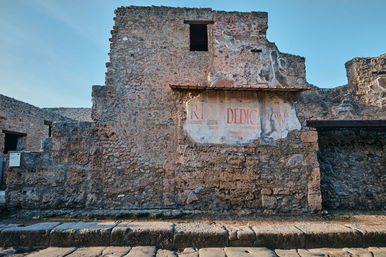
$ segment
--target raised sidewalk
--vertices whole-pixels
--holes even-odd
[[[305,223],[301,225],[271,225],[249,226],[213,225],[208,224],[196,223],[140,222],[46,222],[42,222],[27,226],[23,226],[15,224],[0,224],[0,247],[25,247],[29,248],[66,247],[111,246],[153,246],[164,249],[183,249],[188,247],[199,248],[236,246],[249,247],[266,247],[274,249],[315,248],[328,247],[333,248],[356,247],[372,247],[386,246],[386,225],[359,225],[319,224]]]

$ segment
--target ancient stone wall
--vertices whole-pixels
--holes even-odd
[[[53,137],[44,140],[44,152],[21,152],[21,167],[9,167],[7,170],[7,181],[6,201],[9,208],[14,209],[22,208],[25,209],[45,209],[68,208],[85,208],[85,204],[88,193],[89,178],[91,171],[90,167],[92,160],[91,154],[92,148],[93,133],[91,123],[85,122],[56,122],[53,127]]]
[[[386,210],[386,204],[385,200],[386,194],[386,129],[319,129],[319,141],[320,151],[318,155],[320,161],[321,171],[321,188],[323,199],[323,206],[327,209],[350,210]]]
[[[118,9],[111,41],[110,61],[107,65],[106,86],[93,88],[93,118],[96,123],[97,146],[101,152],[101,165],[94,174],[100,174],[102,183],[95,190],[95,202],[91,205],[128,208],[162,207],[204,210],[252,209],[256,210],[301,212],[320,208],[319,171],[316,158],[317,140],[316,133],[303,128],[304,116],[301,121],[292,101],[298,98],[298,93],[233,92],[212,92],[188,90],[192,87],[203,88],[292,90],[306,88],[303,58],[280,53],[274,44],[266,41],[267,13],[234,13],[218,12],[207,9],[192,9],[155,7],[149,8],[129,7]],[[190,20],[214,21],[208,27],[208,52],[189,51],[189,24],[183,23]],[[174,91],[169,85],[176,85],[188,91]]]
[[[213,11],[209,9],[171,8],[167,7],[131,7],[121,7],[116,10],[115,25],[112,31],[110,60],[107,64],[106,81],[106,86],[129,86],[134,89],[138,83],[145,83],[161,90],[168,90],[169,85],[191,86],[215,88],[219,87],[245,89],[256,88],[285,89],[297,89],[308,88],[305,78],[305,71],[304,58],[288,54],[280,53],[275,44],[270,42],[266,38],[266,34],[268,19],[267,12],[253,12],[249,13]],[[198,20],[203,22],[208,21],[208,51],[189,51],[189,22]]]
[[[386,53],[376,58],[355,58],[346,63],[347,74],[348,78],[350,84],[354,85],[354,93],[359,102],[365,105],[375,106],[381,108],[386,109]]]
[[[63,107],[60,107],[56,108],[42,108],[45,110],[56,113],[60,115],[71,119],[77,121],[86,121],[90,122],[92,121],[91,116],[91,108],[71,108]]]
[[[58,121],[72,121],[72,120],[51,112],[43,110],[34,106],[0,94],[0,152],[2,153],[4,149],[4,135],[3,130],[26,134],[23,138],[23,142],[19,149],[19,150],[34,151],[40,151],[42,145],[41,141],[49,136],[49,126],[45,124],[45,121],[53,122]]]
[[[123,7],[116,10],[115,25],[112,32],[110,60],[107,64],[106,86],[93,86],[92,123],[63,124],[54,128],[52,141],[40,156],[26,155],[47,166],[37,170],[39,176],[46,177],[59,171],[66,175],[55,176],[62,179],[40,189],[36,182],[17,184],[17,181],[25,181],[33,162],[24,162],[22,168],[15,168],[18,177],[10,178],[10,183],[16,185],[7,191],[7,200],[10,206],[26,208],[41,208],[43,201],[47,208],[77,208],[130,209],[163,208],[205,211],[240,211],[275,213],[280,212],[313,212],[321,209],[320,173],[318,157],[318,132],[306,126],[306,121],[312,119],[374,119],[385,117],[385,111],[377,106],[368,106],[356,98],[357,87],[353,84],[334,89],[323,90],[306,84],[304,58],[279,52],[276,46],[266,39],[267,14],[258,12],[247,13],[221,12],[203,9],[156,7]],[[208,32],[208,51],[189,51],[189,25],[206,21]],[[54,191],[60,201],[44,195],[50,190]]]

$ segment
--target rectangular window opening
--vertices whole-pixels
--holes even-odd
[[[23,150],[24,146],[24,141],[26,134],[22,133],[15,132],[9,131],[4,131],[3,129],[4,137],[4,149],[3,153],[6,154],[10,151],[19,151]]]
[[[190,24],[190,51],[208,51],[208,35],[207,24]]]

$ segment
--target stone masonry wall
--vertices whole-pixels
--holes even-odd
[[[321,183],[324,208],[328,209],[349,210],[386,210],[386,204],[385,200],[386,194],[386,129],[319,129],[319,144],[320,148],[319,157],[321,168]]]
[[[46,151],[37,155],[25,153],[22,168],[9,168],[11,186],[7,191],[8,206],[35,209],[43,208],[130,209],[178,209],[200,211],[239,211],[272,213],[283,212],[300,213],[321,210],[320,171],[318,157],[318,132],[306,126],[306,121],[312,119],[373,119],[385,117],[385,111],[377,106],[369,106],[355,97],[356,85],[352,84],[335,89],[322,90],[306,84],[304,58],[282,53],[265,37],[267,28],[267,14],[258,12],[247,13],[223,12],[201,9],[158,7],[123,7],[117,9],[111,41],[110,60],[107,64],[106,86],[93,86],[92,123],[65,123],[55,126],[51,143],[47,144]],[[208,51],[189,51],[189,21],[213,21],[208,25]],[[35,181],[27,179],[31,168],[44,181],[53,174],[60,173],[42,187]]]
[[[304,58],[288,54],[280,53],[275,44],[268,41],[266,37],[268,18],[266,12],[254,12],[246,13],[213,11],[209,9],[174,8],[164,7],[135,7],[131,6],[116,9],[115,25],[112,31],[110,60],[107,64],[106,81],[106,86],[129,86],[134,89],[137,85],[145,82],[155,88],[166,90],[169,85],[187,85],[196,86],[205,85],[214,88],[218,86],[243,88],[247,89],[254,86],[273,89],[286,89],[306,88]],[[189,24],[183,23],[190,20],[213,21],[213,24],[208,24],[208,51],[189,51]]]
[[[346,63],[346,66],[348,78],[350,84],[355,85],[355,96],[358,100],[360,102],[366,105],[375,106],[384,109],[386,108],[386,53],[376,58],[355,58]]]
[[[72,121],[72,120],[51,112],[43,110],[37,107],[0,94],[0,152],[2,153],[4,149],[4,134],[1,130],[6,130],[14,132],[23,133],[27,134],[24,141],[22,150],[31,151],[40,151],[42,145],[41,141],[48,136],[48,126],[44,124],[44,121],[49,121],[53,122],[58,121]]]
[[[234,13],[218,12],[207,9],[197,9],[154,7],[129,7],[118,9],[111,41],[110,61],[107,65],[106,86],[93,88],[93,119],[96,124],[96,146],[100,152],[100,166],[95,166],[93,196],[89,206],[104,206],[112,208],[179,208],[201,210],[252,209],[256,211],[300,212],[320,209],[319,170],[316,157],[317,143],[316,132],[301,129],[305,121],[303,116],[296,130],[292,128],[276,137],[267,132],[262,138],[258,135],[243,143],[220,144],[196,143],[184,127],[190,111],[185,107],[193,97],[205,97],[206,92],[173,91],[168,85],[186,85],[216,87],[223,84],[233,87],[248,88],[256,84],[271,89],[280,89],[306,88],[303,58],[280,53],[274,44],[266,41],[267,13]],[[214,20],[214,25],[208,25],[209,52],[189,52],[189,24],[184,24],[184,20]],[[261,103],[260,99],[267,95],[271,102],[277,97],[289,103],[297,99],[298,93],[269,93],[254,93],[257,104]],[[284,128],[288,122],[285,110],[279,108],[275,114],[268,112],[267,120],[281,120]],[[219,95],[215,97],[219,104],[229,98]],[[282,126],[272,123],[274,131]],[[260,53],[249,51],[258,48]],[[262,128],[268,130],[268,122]],[[228,93],[235,99],[235,93]],[[238,101],[246,98],[241,96]]]
[[[182,98],[177,110],[171,113],[166,110],[151,110],[147,99],[153,99],[146,97],[140,102],[146,109],[142,112],[135,109],[127,114],[123,114],[125,109],[130,110],[128,106],[140,104],[127,102],[127,95],[113,87],[94,88],[94,99],[101,97],[104,101],[109,100],[122,109],[117,121],[110,123],[100,123],[96,129],[101,157],[101,165],[103,169],[94,173],[96,184],[94,202],[89,206],[103,206],[121,208],[169,207],[202,210],[224,210],[246,208],[246,209],[289,212],[307,211],[320,208],[319,171],[316,155],[317,145],[317,135],[315,131],[298,131],[290,132],[287,138],[276,141],[257,140],[250,144],[233,146],[225,145],[198,144],[189,139],[183,128],[185,116],[184,105],[185,93],[177,93]],[[284,98],[297,98],[293,95],[282,94]],[[104,95],[97,95],[99,89],[103,89]],[[173,113],[177,123],[173,126]]]
[[[7,168],[7,185],[6,198],[7,206],[12,209],[45,209],[68,208],[85,208],[85,204],[88,193],[88,189],[92,158],[91,156],[93,135],[91,123],[85,122],[56,122],[53,128],[53,137],[44,140],[44,152],[22,152],[20,167],[11,167]]]
[[[91,116],[91,108],[71,108],[63,107],[59,107],[57,108],[42,108],[45,110],[56,113],[62,116],[69,118],[73,120],[80,121],[86,121],[90,122],[92,121]]]

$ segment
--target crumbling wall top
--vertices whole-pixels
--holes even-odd
[[[386,107],[386,94],[385,96],[386,88],[386,53],[377,57],[371,58],[355,58],[349,61],[345,64],[347,72],[348,81],[350,86],[352,90],[352,94],[356,97],[359,102],[365,105],[375,106],[379,107],[384,108]]]
[[[238,90],[304,90],[309,88],[305,78],[305,71],[304,58],[281,53],[274,43],[269,42],[266,38],[266,32],[268,28],[268,14],[264,12],[235,12],[215,11],[211,9],[200,8],[144,7],[130,6],[116,9],[115,25],[112,34],[111,42],[110,61],[107,65],[106,86],[126,86],[137,83],[149,82],[171,87],[175,89],[205,89]]]

